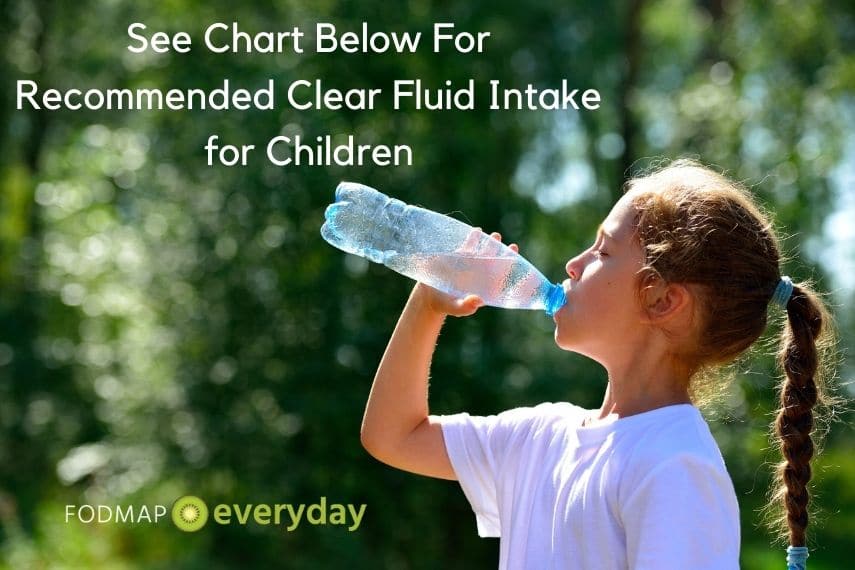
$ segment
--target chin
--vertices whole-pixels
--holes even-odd
[[[554,339],[557,346],[563,350],[574,351],[578,351],[571,339],[568,339],[566,334],[562,334],[560,327],[556,327],[554,335]]]
[[[576,353],[593,359],[599,361],[596,356],[597,351],[592,349],[590,346],[586,347],[582,339],[570,337],[565,333],[563,335],[560,328],[556,328],[554,336],[555,343],[560,349]]]
[[[576,325],[576,321],[569,313],[567,305],[558,310],[553,317],[555,325],[554,338],[557,345],[563,349],[569,350],[571,345],[576,341],[580,331]]]

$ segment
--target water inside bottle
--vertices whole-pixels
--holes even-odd
[[[515,256],[496,256],[488,257],[458,253],[401,255],[391,251],[384,262],[391,269],[456,296],[471,294],[479,295],[487,305],[509,308],[544,309],[549,285],[543,278]]]

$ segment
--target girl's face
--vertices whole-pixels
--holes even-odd
[[[563,282],[568,301],[553,317],[556,323],[555,340],[559,347],[586,355],[599,361],[630,343],[637,332],[643,314],[637,296],[636,274],[643,266],[643,252],[635,232],[634,217],[635,211],[631,204],[634,193],[629,191],[615,205],[600,227],[594,244],[567,262],[566,268],[569,278]]]

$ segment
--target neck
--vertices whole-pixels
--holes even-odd
[[[608,382],[602,404],[596,417],[603,418],[610,414],[616,414],[620,417],[630,416],[673,404],[692,403],[688,392],[689,374],[676,368],[671,358],[631,358],[618,365],[607,366]]]

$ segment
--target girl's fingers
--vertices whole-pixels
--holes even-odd
[[[480,297],[476,295],[470,294],[463,298],[458,300],[457,304],[460,310],[465,311],[469,314],[473,313],[479,308],[484,305],[483,301]]]
[[[478,252],[485,255],[491,254],[498,254],[502,248],[496,243],[495,247],[486,242],[479,243],[481,234],[481,228],[473,228],[470,233],[461,245],[459,251],[466,253],[474,253],[477,248]],[[500,243],[502,242],[502,236],[500,232],[491,232],[490,237]],[[508,246],[511,250],[518,253],[519,251],[518,245],[514,243]]]
[[[501,242],[502,241],[502,237],[500,233],[498,232],[493,232],[489,235],[494,239]],[[508,246],[508,247],[518,252],[518,245],[514,243],[513,243]]]
[[[463,298],[463,303],[469,306],[473,306],[477,307],[483,305],[483,300],[478,295],[470,294]]]
[[[490,234],[493,239],[495,239],[500,242],[502,241],[502,237],[500,233],[498,232],[493,232]],[[517,244],[513,243],[508,245],[509,248],[513,251],[518,253],[519,252],[519,248]]]
[[[461,245],[460,250],[464,252],[470,252],[474,251],[475,247],[480,240],[481,228],[473,228],[470,232],[467,237]]]

